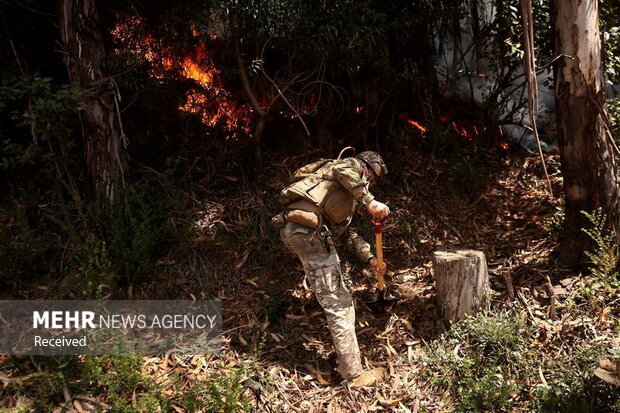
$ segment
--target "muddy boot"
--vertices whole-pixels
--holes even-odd
[[[354,378],[348,380],[349,387],[366,387],[374,384],[379,381],[383,378],[385,372],[385,368],[373,368],[375,369],[365,371],[360,374]]]

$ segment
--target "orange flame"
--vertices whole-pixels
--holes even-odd
[[[207,72],[201,68],[198,64],[188,57],[183,60],[182,66],[185,77],[189,78],[194,80],[202,86],[206,88],[213,82],[213,75],[220,72],[213,69],[211,72]]]
[[[418,122],[415,121],[410,119],[407,119],[406,121],[409,125],[413,126],[418,129],[421,133],[426,133],[428,129]]]
[[[186,56],[175,56],[170,49],[165,47],[149,34],[140,34],[138,29],[141,22],[140,17],[128,17],[119,22],[111,33],[122,46],[122,50],[115,50],[119,54],[128,52],[137,57],[142,58],[151,64],[152,68],[150,74],[153,78],[162,79],[171,72],[185,79],[193,80],[198,86],[187,91],[186,102],[178,106],[181,111],[198,115],[204,125],[215,127],[221,127],[230,133],[229,137],[235,139],[241,134],[249,134],[252,111],[249,105],[235,101],[230,93],[224,89],[222,81],[220,77],[221,71],[215,67],[212,54],[208,49],[204,41],[200,40],[196,49]],[[202,34],[192,28],[193,36],[198,37]]]
[[[478,130],[477,126],[473,125],[474,126],[458,125],[454,120],[451,124],[452,129],[460,136],[468,140],[472,140],[476,137],[480,135],[481,132]],[[482,132],[486,131],[486,128],[483,128]]]

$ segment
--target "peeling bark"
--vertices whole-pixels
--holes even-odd
[[[104,43],[96,0],[58,0],[59,27],[64,48],[64,56],[70,80],[77,83],[87,92],[82,100],[81,122],[82,122],[86,168],[91,186],[96,195],[103,196],[110,200],[124,187],[127,165],[125,148],[126,144],[122,129],[118,104],[119,95],[112,78],[103,76],[103,63],[105,55]]]
[[[601,39],[598,20],[598,0],[553,0],[556,55],[567,55],[557,62],[555,68],[555,90],[557,129],[561,158],[565,197],[565,222],[560,244],[560,261],[567,265],[579,265],[586,262],[584,252],[591,248],[590,238],[580,229],[590,226],[580,210],[590,211],[601,206],[608,216],[610,227],[618,231],[619,218],[618,203],[619,180],[617,160],[614,144],[606,130],[605,93],[605,79],[601,56]]]

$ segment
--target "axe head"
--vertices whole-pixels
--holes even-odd
[[[385,313],[388,308],[394,303],[400,299],[398,297],[386,296],[386,289],[382,290],[377,289],[377,298],[374,300],[364,302],[373,312],[381,314]]]

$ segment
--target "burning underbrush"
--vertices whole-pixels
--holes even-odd
[[[469,153],[477,152],[480,148],[491,149],[496,149],[503,153],[511,147],[505,135],[503,127],[490,120],[481,119],[480,114],[481,108],[473,107],[449,99],[445,99],[441,102],[445,109],[429,123],[422,122],[405,113],[401,113],[398,117],[404,126],[400,134],[411,135],[420,147],[435,154],[443,155],[450,152]]]
[[[147,64],[150,76],[155,79],[172,79],[191,82],[191,86],[187,90],[183,101],[179,106],[180,111],[197,115],[204,125],[226,131],[230,140],[249,135],[252,118],[252,107],[242,101],[225,87],[222,69],[218,68],[214,59],[215,55],[214,51],[222,48],[222,41],[215,35],[210,35],[193,30],[191,46],[185,49],[168,45],[146,30],[140,17],[132,16],[119,19],[111,34],[118,47],[114,50],[117,55],[121,55],[129,61],[133,61],[139,64]]]

